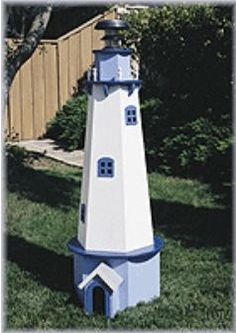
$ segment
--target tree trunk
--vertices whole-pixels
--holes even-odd
[[[29,31],[26,36],[22,42],[18,47],[12,56],[8,59],[6,59],[5,72],[5,102],[7,100],[12,82],[16,74],[19,69],[31,56],[37,47],[39,42],[43,35],[47,27],[50,17],[52,9],[51,5],[43,8],[35,17],[33,21]]]

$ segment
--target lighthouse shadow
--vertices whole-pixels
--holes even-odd
[[[200,248],[204,247],[207,248],[219,246],[223,248],[224,255],[224,259],[228,261],[232,261],[232,213],[229,208],[223,209],[213,208],[198,208],[188,205],[178,203],[152,199],[151,202],[153,221],[155,231],[164,233],[165,236],[180,241],[183,246],[188,247]]]
[[[34,280],[38,281],[41,284],[51,289],[52,290],[71,293],[71,300],[73,300],[73,292],[72,288],[73,284],[72,275],[72,257],[66,256],[47,249],[43,247],[33,243],[29,242],[22,238],[18,236],[7,235],[6,243],[7,259],[12,262],[16,263],[21,269],[28,272],[32,274]]]
[[[12,193],[16,193],[29,200],[34,202],[45,203],[51,207],[56,207],[67,212],[72,207],[77,207],[80,195],[81,179],[81,170],[72,176],[65,176],[62,174],[53,172],[47,169],[46,170],[34,168],[29,162],[30,158],[35,162],[41,157],[37,154],[27,153],[24,159],[20,159],[14,151],[8,156],[7,162],[8,166],[7,175],[7,190]]]

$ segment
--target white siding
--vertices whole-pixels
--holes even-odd
[[[105,98],[102,86],[94,86],[93,95],[89,108],[85,152],[85,167],[83,181],[81,202],[86,203],[86,224],[80,223],[78,238],[82,245],[88,250],[123,252],[139,249],[153,244],[153,235],[151,221],[143,143],[141,121],[139,112],[138,89],[129,97],[126,89],[117,86],[110,89],[110,95]],[[110,178],[97,177],[97,161],[102,157],[112,157],[115,162],[115,176]],[[136,106],[138,111],[138,124],[134,126],[126,126],[124,110],[126,106],[131,104]]]

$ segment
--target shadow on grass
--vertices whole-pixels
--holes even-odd
[[[227,207],[232,207],[232,192],[233,194],[232,181],[233,177],[232,170],[232,151],[230,146],[227,152],[227,157],[223,157],[222,155],[217,156],[218,159],[215,161],[215,165],[213,162],[204,166],[194,165],[191,166],[191,172],[188,172],[182,168],[177,168],[177,164],[173,170],[167,172],[167,175],[170,175],[174,177],[179,177],[185,179],[190,179],[202,182],[203,183],[208,184],[209,188],[214,194],[218,196],[217,204],[218,203]],[[165,176],[166,172],[160,166],[162,165],[161,162],[156,155],[152,155],[146,154],[148,173],[157,172],[163,173]]]
[[[72,272],[73,268],[72,257],[68,257],[57,253],[35,244],[29,242],[18,236],[8,235],[6,245],[7,243],[7,259],[15,263],[23,270],[25,270],[33,274],[35,279],[45,286],[53,290],[65,292],[69,292],[71,295],[71,299],[73,299],[73,277]]]
[[[181,241],[184,246],[189,247],[201,248],[204,247],[214,247],[219,246],[224,249],[225,260],[232,261],[232,213],[230,209],[198,208],[188,205],[177,203],[166,202],[164,201],[152,199],[151,202],[152,212],[154,228],[157,230],[162,232],[173,239]]]
[[[13,168],[9,168],[8,173],[8,183],[7,187],[9,192],[14,192],[19,194],[23,197],[36,202],[45,203],[50,206],[59,208],[64,210],[68,210],[72,207],[77,207],[79,202],[79,193],[81,185],[80,181],[68,177],[51,174],[46,170],[44,171],[40,170],[36,170],[26,165],[21,164],[20,166]]]

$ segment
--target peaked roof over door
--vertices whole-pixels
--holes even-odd
[[[94,279],[94,277],[99,276],[104,283],[113,291],[116,291],[119,286],[123,281],[123,278],[113,269],[109,266],[103,263],[101,263],[101,264],[97,266],[95,270],[94,270],[87,276],[85,278],[78,286],[82,290],[90,281]]]

